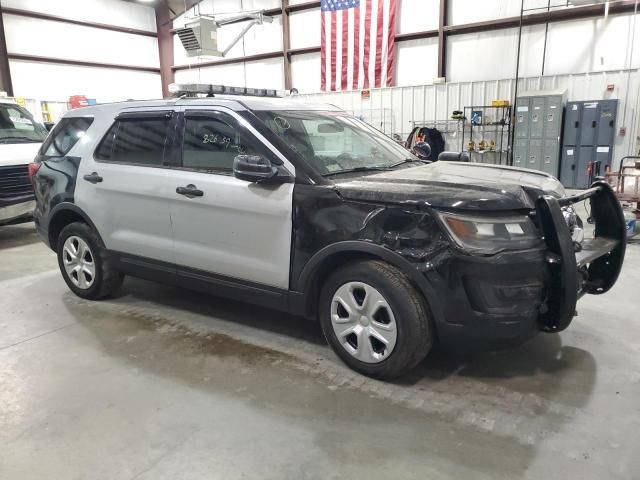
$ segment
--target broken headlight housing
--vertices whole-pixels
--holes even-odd
[[[504,250],[519,250],[535,248],[543,245],[542,236],[533,222],[527,215],[487,216],[464,215],[440,212],[440,217],[447,231],[459,247],[471,253],[488,255],[497,253]]]

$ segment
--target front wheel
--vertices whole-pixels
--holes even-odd
[[[433,342],[432,324],[424,299],[401,271],[389,264],[379,261],[361,261],[343,267],[330,276],[323,288],[320,297],[319,311],[320,321],[325,337],[338,356],[351,368],[368,376],[384,379],[390,379],[407,373],[428,354]]]
[[[99,237],[87,224],[77,222],[66,226],[61,232],[58,241],[57,250],[59,267],[63,277],[69,288],[79,297],[92,300],[104,298],[113,294],[121,286],[123,279],[123,275],[112,267],[111,263],[107,257],[107,253]]]

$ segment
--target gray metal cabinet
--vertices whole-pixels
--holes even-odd
[[[600,173],[604,174],[605,167],[611,165],[615,135],[618,100],[599,100],[595,101],[569,102],[567,105],[564,125],[561,170],[560,180],[565,187],[576,188],[588,188],[588,173],[589,165],[596,161],[601,162]],[[567,152],[575,152],[568,156]]]
[[[514,151],[514,165],[543,171],[555,176],[559,176],[560,154],[560,137],[562,128],[565,98],[565,92],[540,92],[525,93],[516,100],[516,113]]]
[[[574,146],[579,145],[578,137],[580,130],[580,123],[582,115],[582,104],[578,102],[571,102],[566,106],[565,117],[565,127],[563,135],[563,144],[565,145]]]
[[[538,170],[542,170],[542,155],[543,151],[542,144],[542,140],[538,139],[530,139],[529,143],[528,160],[527,168]]]
[[[530,138],[543,138],[545,122],[544,123],[545,117],[546,101],[545,97],[533,97],[531,100],[530,129]]]
[[[612,145],[615,138],[615,131],[617,108],[617,101],[602,101],[600,107],[598,127],[597,146],[603,146]]]
[[[525,168],[527,167],[528,147],[528,139],[516,138],[514,142],[514,160],[513,165],[516,167]]]
[[[563,105],[562,97],[553,96],[547,98],[547,103],[545,109],[545,118],[544,137],[548,139],[559,138],[561,134],[562,125]]]
[[[577,188],[589,188],[589,176],[588,169],[589,165],[595,158],[595,148],[591,146],[582,146],[577,149],[578,153],[576,171],[576,182],[574,186]]]
[[[541,170],[554,176],[558,176],[558,160],[557,158],[559,150],[559,141],[555,139],[549,140],[544,140],[542,161]]]
[[[575,181],[575,171],[577,167],[577,161],[578,153],[575,146],[562,146],[562,152],[561,163],[562,167],[560,176],[560,180],[563,185],[574,185]]]
[[[524,97],[522,98],[518,98],[516,104],[516,125],[515,138],[529,138],[529,128],[530,106],[530,102],[529,98]]]
[[[580,141],[579,145],[583,146],[596,144],[597,134],[597,130],[599,115],[599,104],[595,102],[584,103],[580,129]]]

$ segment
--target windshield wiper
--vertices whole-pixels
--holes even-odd
[[[431,161],[427,160],[410,158],[406,158],[406,159],[391,165],[390,168],[392,168],[408,163],[417,163],[428,164],[432,163]]]
[[[376,171],[389,171],[390,169],[389,167],[377,166],[362,166],[360,167],[356,167],[352,169],[348,169],[334,172],[330,172],[324,175],[325,177],[342,174],[359,172]]]
[[[5,140],[11,141],[14,140],[18,140],[28,142],[36,143],[40,143],[43,141],[34,139],[28,137],[20,136],[10,136],[8,137],[0,137],[0,143],[6,143]]]

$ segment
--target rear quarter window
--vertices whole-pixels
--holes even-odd
[[[162,166],[171,121],[169,117],[162,116],[154,118],[129,118],[118,120],[111,127],[98,146],[95,152],[95,158],[101,161],[126,164],[148,166]]]
[[[43,156],[51,158],[58,157],[65,157],[75,145],[84,135],[93,122],[93,118],[87,117],[76,117],[74,118],[63,118],[54,128],[42,147],[40,152]]]

